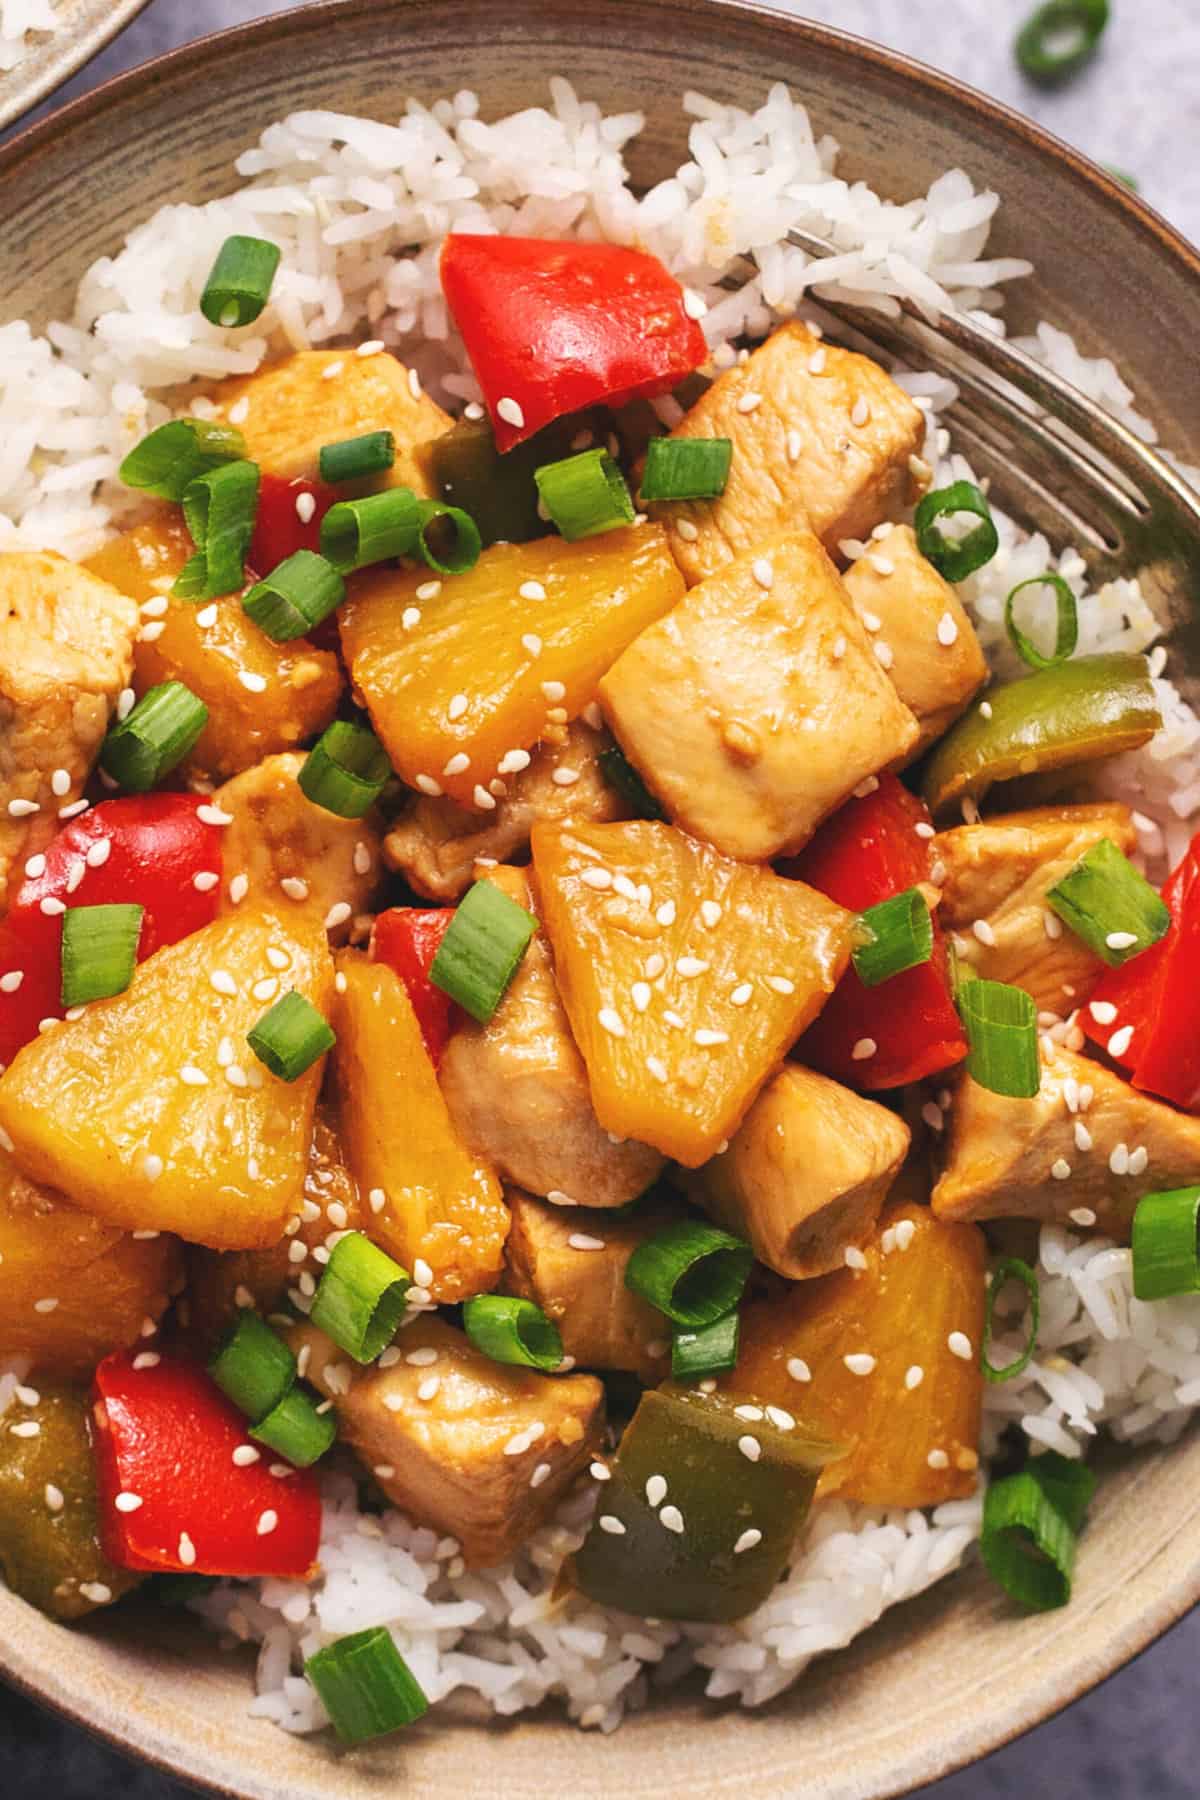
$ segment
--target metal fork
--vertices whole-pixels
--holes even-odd
[[[1020,524],[1043,531],[1054,545],[1073,543],[1087,561],[1093,582],[1137,576],[1150,606],[1174,625],[1191,610],[1193,593],[1200,594],[1200,496],[1164,458],[1082,392],[1022,350],[957,309],[944,310],[934,323],[913,301],[899,301],[899,315],[892,316],[813,293],[812,300],[837,321],[847,323],[869,353],[946,376],[959,386],[959,400],[942,415],[958,446]],[[825,239],[793,229],[787,239],[815,259],[839,253]]]

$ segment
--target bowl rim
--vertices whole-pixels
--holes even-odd
[[[0,132],[12,127],[41,102],[51,98],[58,88],[78,72],[145,9],[150,0],[107,0],[107,5],[89,5],[86,22],[81,27],[60,29],[24,53],[18,62],[0,78]]]
[[[812,45],[839,50],[958,108],[966,108],[1029,153],[1057,161],[1143,239],[1150,240],[1200,285],[1200,249],[1153,207],[1090,157],[1020,111],[937,69],[848,30],[788,12],[766,0],[664,0],[678,11],[760,19],[789,35],[799,54]],[[19,130],[0,149],[0,196],[7,174],[59,144],[62,136],[80,129],[146,88],[225,60],[244,42],[284,44],[295,55],[297,36],[318,33],[337,20],[375,17],[382,7],[398,15],[464,8],[470,0],[309,0],[303,4],[206,34],[118,74]],[[1114,1660],[1094,1677],[1085,1671],[1064,1690],[1050,1685],[1027,1717],[988,1727],[986,1743],[970,1729],[958,1735],[937,1780],[982,1760],[1055,1716],[1085,1694],[1098,1689],[1178,1624],[1200,1599],[1200,1562],[1132,1623],[1114,1649]],[[15,1643],[0,1642],[0,1677],[28,1698],[115,1749],[201,1792],[241,1800],[242,1791],[172,1762],[154,1748],[131,1751],[119,1724],[108,1719],[84,1697],[47,1696]],[[58,78],[63,81],[140,12],[149,0],[112,0],[112,20],[82,40],[83,47]],[[610,4],[641,13],[645,0],[609,0]],[[912,1791],[907,1784],[888,1790],[889,1800]],[[555,0],[540,0],[548,11]]]

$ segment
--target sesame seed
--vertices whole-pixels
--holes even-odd
[[[1071,1210],[1068,1215],[1069,1219],[1078,1226],[1086,1228],[1095,1225],[1097,1218],[1095,1211],[1088,1207],[1078,1207]]]
[[[675,923],[677,914],[675,900],[667,900],[657,908],[654,915],[657,923],[664,927],[669,927]]]
[[[261,1453],[256,1446],[249,1444],[240,1444],[232,1451],[232,1461],[235,1466],[242,1467],[247,1467],[259,1462]]]
[[[1120,1176],[1126,1175],[1129,1171],[1130,1158],[1128,1148],[1124,1142],[1120,1142],[1114,1148],[1109,1156],[1108,1165],[1111,1172]]]
[[[53,1513],[61,1512],[65,1504],[65,1497],[61,1489],[53,1483],[46,1483],[44,1490],[44,1498],[47,1509]]]
[[[936,630],[937,640],[943,647],[951,647],[956,641],[959,634],[959,628],[953,616],[949,611],[945,611],[939,619]]]
[[[384,350],[385,346],[383,340],[378,339],[366,340],[356,348],[355,353],[356,357],[364,359],[375,356]]]
[[[806,1383],[812,1380],[811,1371],[808,1364],[804,1359],[797,1357],[788,1358],[786,1366],[788,1375],[794,1380],[801,1383]]]
[[[439,783],[432,777],[425,773],[418,773],[415,778],[415,785],[421,792],[431,797],[440,797],[444,791]]]
[[[606,1248],[606,1241],[584,1233],[572,1233],[568,1238],[569,1247],[579,1251],[600,1251]]]
[[[1133,1025],[1125,1025],[1112,1034],[1108,1041],[1107,1047],[1109,1054],[1115,1057],[1121,1057],[1129,1048],[1133,1033]]]
[[[340,359],[327,364],[321,371],[321,379],[326,380],[335,379],[344,369],[344,361]]]
[[[734,1546],[734,1554],[741,1554],[755,1548],[762,1540],[762,1532],[756,1528],[747,1528],[738,1538]]]
[[[13,1424],[10,1429],[12,1435],[21,1438],[33,1438],[40,1435],[41,1427],[37,1421],[30,1420]]]
[[[208,630],[216,623],[218,615],[218,609],[215,603],[210,604],[199,610],[196,615],[196,622],[198,627],[203,630]]]
[[[973,1353],[971,1341],[967,1335],[961,1331],[952,1331],[947,1338],[947,1345],[951,1353],[958,1358],[965,1361],[971,1360]]]
[[[785,1409],[770,1403],[765,1409],[767,1419],[778,1429],[782,1431],[790,1431],[795,1429],[796,1421],[793,1415]]]
[[[665,1064],[658,1056],[648,1055],[645,1060],[645,1066],[652,1077],[661,1084],[665,1084],[668,1079],[668,1071]]]
[[[866,559],[878,574],[883,577],[889,577],[895,573],[895,562],[879,554],[873,553],[868,555]]]
[[[626,1036],[626,1029],[620,1016],[612,1007],[602,1007],[597,1014],[598,1022],[603,1030],[615,1038],[622,1039]]]
[[[683,308],[687,317],[695,321],[702,319],[708,311],[708,306],[702,296],[692,289],[685,287],[683,291]]]
[[[1114,931],[1106,934],[1106,947],[1115,950],[1120,950],[1132,948],[1138,942],[1136,933],[1125,931]]]
[[[428,1377],[419,1384],[417,1390],[417,1398],[423,1402],[428,1402],[435,1398],[440,1388],[440,1377],[434,1375]]]
[[[733,989],[730,995],[731,1003],[739,1007],[747,1005],[754,994],[752,984],[748,982],[743,982]]]
[[[415,606],[410,606],[403,609],[401,616],[401,626],[403,630],[408,631],[413,630],[420,623],[422,615],[420,609]]]
[[[822,346],[809,357],[807,364],[808,371],[814,375],[819,375],[824,372],[828,355]]]
[[[633,983],[631,991],[633,1000],[636,1010],[640,1013],[644,1013],[649,1007],[652,997],[652,988],[643,981]]]
[[[552,781],[555,786],[564,787],[574,785],[580,778],[580,770],[559,765],[552,773]]]
[[[186,1567],[190,1567],[194,1565],[197,1559],[197,1555],[193,1542],[187,1532],[182,1532],[179,1537],[177,1553],[178,1560]]]
[[[260,1515],[256,1523],[256,1534],[260,1536],[268,1535],[275,1530],[278,1523],[278,1513],[272,1509],[266,1509]]]
[[[465,752],[458,752],[451,756],[443,768],[443,777],[453,777],[465,772],[470,767],[470,758]]]
[[[1063,927],[1062,922],[1052,912],[1047,911],[1043,912],[1043,928],[1048,939],[1055,940],[1061,938]]]
[[[678,1534],[682,1534],[685,1528],[682,1513],[675,1505],[667,1505],[662,1507],[658,1515],[660,1523],[667,1529]]]
[[[754,391],[747,391],[740,396],[736,403],[736,410],[742,414],[747,414],[755,410],[762,403],[762,395]]]
[[[855,1042],[851,1050],[852,1061],[867,1060],[876,1054],[878,1046],[875,1040],[869,1037],[864,1037]]]
[[[905,1219],[898,1222],[895,1229],[897,1247],[902,1251],[906,1250],[913,1240],[916,1230],[915,1222],[910,1219]]]
[[[866,1376],[873,1372],[876,1367],[876,1358],[871,1354],[863,1352],[844,1355],[842,1359],[845,1366],[850,1372],[858,1376]]]
[[[843,658],[846,652],[847,642],[844,635],[839,634],[835,639],[831,649],[832,660],[839,661]]]
[[[560,702],[565,698],[566,692],[565,685],[559,680],[550,680],[541,683],[541,690],[547,701],[553,704]]]
[[[0,977],[0,991],[7,994],[18,991],[24,979],[25,972],[21,970],[14,970],[6,973]]]
[[[699,1028],[693,1032],[693,1042],[700,1047],[716,1047],[729,1042],[729,1034],[722,1031],[705,1028]]]
[[[1081,1119],[1076,1118],[1074,1125],[1074,1137],[1077,1148],[1082,1152],[1089,1152],[1093,1147],[1093,1140],[1090,1132]]]
[[[790,429],[786,436],[786,451],[789,462],[795,463],[801,455],[803,444],[802,434],[797,429]]]
[[[267,976],[254,983],[251,991],[254,998],[260,1001],[267,1001],[273,998],[278,991],[279,983],[277,976]]]
[[[544,601],[547,597],[546,590],[543,584],[536,580],[526,580],[520,584],[518,591],[520,597],[535,602]]]
[[[414,401],[422,396],[422,386],[418,371],[414,368],[410,368],[407,372],[407,380],[410,393]]]
[[[922,1366],[913,1364],[907,1369],[905,1377],[905,1386],[908,1391],[912,1391],[921,1385],[924,1378],[924,1370]]]
[[[973,934],[979,942],[989,947],[994,947],[996,940],[994,929],[987,920],[980,918],[974,921],[972,927]]]
[[[735,1417],[753,1423],[761,1422],[764,1416],[763,1409],[755,1404],[743,1403],[734,1408]]]
[[[946,1469],[949,1465],[949,1459],[946,1452],[940,1449],[934,1449],[929,1452],[926,1459],[928,1466],[933,1469]]]
[[[550,1478],[552,1471],[552,1465],[547,1462],[541,1462],[535,1467],[530,1478],[530,1487],[534,1489],[538,1488]]]
[[[882,667],[887,670],[893,666],[894,654],[889,644],[882,640],[876,640],[873,645],[875,656]]]
[[[301,902],[309,898],[309,883],[302,878],[294,876],[286,876],[280,879],[279,886],[286,896],[294,901]]]
[[[678,957],[675,964],[675,973],[683,979],[690,979],[703,975],[709,971],[710,965],[707,961],[688,955]]]
[[[220,878],[215,871],[199,871],[192,879],[192,884],[196,891],[203,892],[209,892],[218,885]]]
[[[142,1496],[129,1491],[122,1491],[115,1496],[114,1505],[117,1510],[123,1513],[132,1513],[141,1508],[144,1502]]]
[[[1091,1001],[1088,1008],[1098,1024],[1106,1025],[1114,1023],[1117,1017],[1117,1007],[1110,1002],[1100,1001]]]
[[[1060,1157],[1052,1164],[1050,1172],[1053,1178],[1060,1181],[1069,1179],[1072,1173],[1070,1164],[1064,1159]]]
[[[228,997],[236,997],[238,991],[237,986],[232,976],[227,971],[219,969],[211,972],[209,978],[211,987],[217,992]]]
[[[754,579],[759,586],[765,590],[769,590],[773,587],[774,575],[773,566],[768,558],[760,557],[753,562],[751,571]]]
[[[867,1266],[867,1260],[862,1250],[855,1246],[847,1246],[843,1252],[845,1266],[857,1270],[865,1270]]]
[[[256,672],[243,669],[238,671],[238,681],[249,691],[255,693],[265,692],[268,684],[266,678]]]
[[[611,1479],[611,1469],[605,1464],[597,1460],[589,1464],[589,1472],[595,1480],[603,1482]]]
[[[383,1210],[386,1204],[386,1194],[382,1188],[376,1187],[369,1190],[368,1203],[372,1212],[378,1214]]]
[[[674,527],[679,536],[686,542],[696,542],[699,537],[699,531],[696,525],[689,519],[685,517],[677,517],[674,521]]]
[[[101,1582],[88,1581],[79,1583],[79,1592],[82,1597],[98,1605],[105,1605],[113,1600],[113,1592],[109,1586]]]
[[[1138,1146],[1130,1153],[1129,1164],[1129,1173],[1136,1176],[1142,1174],[1148,1165],[1149,1154],[1145,1146]]]
[[[197,818],[203,823],[218,826],[230,825],[233,821],[233,815],[225,811],[214,803],[205,803],[197,806]]]
[[[759,1440],[752,1435],[746,1434],[738,1439],[738,1448],[741,1454],[748,1460],[752,1462],[757,1462],[761,1455],[761,1445]]]
[[[614,1515],[608,1513],[599,1515],[598,1522],[600,1529],[611,1535],[625,1535],[626,1528],[619,1518]]]
[[[64,902],[53,896],[46,896],[41,900],[39,909],[43,915],[53,917],[62,915],[67,910]]]
[[[499,399],[496,408],[497,416],[506,423],[510,424],[519,430],[524,427],[525,421],[523,410],[517,401],[508,395]]]
[[[142,1165],[142,1172],[145,1179],[150,1182],[155,1182],[160,1178],[163,1172],[164,1165],[162,1157],[150,1152],[144,1159]]]
[[[668,1485],[666,1479],[660,1474],[653,1474],[645,1482],[645,1493],[648,1504],[653,1508],[660,1506],[665,1499],[668,1491]]]
[[[465,694],[460,692],[452,696],[447,706],[447,716],[451,722],[456,721],[465,714],[469,706],[469,700]]]
[[[302,523],[307,524],[311,522],[315,514],[316,508],[316,500],[314,494],[303,491],[296,496],[294,504],[296,513]]]

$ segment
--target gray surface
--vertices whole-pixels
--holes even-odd
[[[1050,96],[1026,85],[1010,58],[1011,33],[1027,9],[1027,0],[810,0],[790,8],[878,39],[937,64],[1027,112],[1098,159],[1137,174],[1146,197],[1194,239],[1200,237],[1200,4],[1195,0],[1112,0],[1116,17],[1100,58],[1077,84]],[[1056,1720],[974,1768],[924,1791],[926,1800],[1008,1800],[1054,1793],[1056,1800],[1193,1800],[1200,1791],[1193,1674],[1200,1660],[1200,1614],[1195,1614],[1132,1666]],[[87,1738],[0,1689],[0,1794],[7,1800],[28,1800],[48,1789],[61,1800],[184,1800],[184,1788],[91,1744]],[[277,0],[160,0],[62,94],[71,95],[162,50],[222,26],[283,9]]]

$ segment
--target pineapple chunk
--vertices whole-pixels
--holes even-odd
[[[424,1283],[437,1301],[455,1302],[496,1286],[510,1218],[494,1174],[467,1151],[455,1131],[404,985],[392,969],[351,950],[338,955],[339,990],[334,1021],[338,1036],[335,1064],[342,1130],[350,1169],[369,1203],[368,1234],[412,1272],[419,1258],[428,1265],[433,1277]]]
[[[806,1424],[849,1447],[849,1455],[825,1468],[817,1492],[881,1506],[924,1507],[969,1495],[975,1489],[983,1383],[978,1360],[983,1327],[986,1245],[976,1226],[946,1226],[923,1205],[889,1202],[864,1253],[866,1268],[848,1268],[788,1289],[781,1297],[754,1303],[742,1311],[738,1367],[720,1382],[726,1390],[802,1414]]]
[[[195,546],[175,509],[162,509],[160,516],[115,539],[89,560],[87,567],[139,602],[167,598],[167,609],[160,619],[147,621],[135,645],[134,689],[139,696],[158,683],[181,680],[209,707],[209,721],[183,767],[220,779],[249,767],[271,752],[288,750],[324,729],[334,716],[342,683],[337,657],[303,639],[277,645],[248,618],[236,593],[202,605],[170,598],[170,588]],[[146,629],[161,626],[147,639]]]
[[[64,1203],[61,1197],[23,1177],[10,1154],[0,1149],[0,1355],[32,1356],[36,1369],[62,1379],[89,1378],[98,1361],[113,1350],[129,1346],[146,1334],[146,1321],[157,1322],[184,1278],[179,1244],[169,1235],[140,1240]]]
[[[217,1249],[272,1245],[300,1204],[322,1064],[320,1060],[291,1084],[270,1074],[246,1045],[246,1036],[277,995],[294,988],[327,1016],[332,995],[332,968],[322,931],[264,912],[242,911],[159,951],[138,968],[124,994],[90,1004],[83,1016],[56,1026],[21,1049],[0,1082],[0,1123],[13,1143],[15,1160],[27,1175],[57,1189],[84,1210],[125,1228],[167,1231]]]
[[[587,1069],[595,1114],[607,1131],[653,1145],[689,1168],[704,1163],[731,1136],[790,1045],[816,1016],[846,966],[851,946],[852,915],[805,885],[728,859],[667,824],[635,820],[625,824],[534,827],[532,845],[541,920],[552,945],[560,993]]]
[[[518,545],[498,544],[485,551],[472,572],[444,580],[435,599],[422,601],[429,571],[380,567],[356,577],[339,615],[343,651],[353,679],[396,769],[410,785],[491,814],[506,791],[504,778],[524,767],[524,754],[544,736],[548,725],[567,723],[593,699],[599,679],[638,633],[672,607],[684,590],[661,527],[646,524],[571,543],[552,537]]]
[[[918,725],[896,694],[854,614],[842,581],[814,533],[800,528],[761,544],[755,552],[693,588],[675,610],[638,636],[599,685],[601,701],[613,731],[673,820],[730,856],[761,861],[797,850],[863,779],[904,760],[918,739]]]

